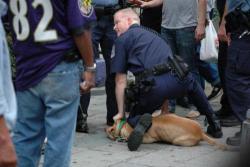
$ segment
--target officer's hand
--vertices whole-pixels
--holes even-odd
[[[196,41],[198,41],[202,40],[205,36],[205,25],[201,24],[198,24],[195,31],[195,37]]]
[[[84,82],[81,83],[80,86],[81,93],[86,93],[90,91],[90,89],[94,87],[95,85],[95,74],[94,72],[86,71],[83,73]]]
[[[16,153],[15,152],[14,147],[11,140],[7,127],[3,124],[3,117],[2,119],[0,118],[1,119],[0,122],[0,167],[16,167],[17,163]]]

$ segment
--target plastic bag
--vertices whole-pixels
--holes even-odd
[[[209,19],[209,24],[206,26],[205,31],[205,38],[201,40],[200,55],[200,60],[202,60],[208,62],[217,62],[218,58],[219,41],[218,38],[217,33],[215,29],[212,21],[210,20]]]

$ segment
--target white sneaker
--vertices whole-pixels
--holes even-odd
[[[192,118],[190,119],[195,118],[196,118],[200,116],[200,113],[197,111],[191,109],[186,115],[187,118]]]

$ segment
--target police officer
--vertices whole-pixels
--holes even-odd
[[[227,62],[226,71],[226,86],[228,94],[228,99],[231,106],[234,114],[241,123],[246,119],[246,112],[250,107],[250,70],[249,66],[250,62],[250,0],[227,0],[226,9],[224,13],[224,18],[221,24],[219,31],[219,39],[229,42]],[[227,144],[232,145],[239,145],[240,141],[241,131],[235,134],[235,136],[227,138]]]
[[[106,102],[107,113],[106,120],[107,125],[112,126],[113,122],[114,124],[113,118],[117,112],[117,105],[115,95],[115,86],[114,75],[110,75],[110,68],[111,54],[113,43],[116,38],[116,34],[112,27],[114,26],[113,19],[113,15],[118,9],[122,8],[125,4],[125,0],[92,0],[92,4],[95,10],[97,18],[97,22],[93,25],[92,30],[92,37],[93,47],[95,58],[99,58],[99,46],[101,47],[101,51],[103,56],[105,60],[106,70],[106,76],[105,89],[107,97]],[[78,110],[77,126],[76,131],[81,132],[88,132],[88,127],[86,122],[87,120],[87,111],[90,99],[90,93],[82,95],[81,100],[82,102]],[[86,101],[84,101],[87,100],[87,104]]]
[[[166,69],[165,73],[157,73],[159,70],[153,71],[152,69],[160,68],[162,64],[174,64],[171,50],[164,40],[158,36],[159,35],[138,25],[140,21],[138,15],[131,9],[129,8],[123,9],[117,12],[114,17],[115,26],[114,28],[117,33],[118,37],[115,43],[114,54],[112,61],[111,72],[116,74],[116,95],[118,106],[118,110],[120,114],[124,113],[124,101],[124,90],[126,87],[126,75],[127,71],[131,71],[135,75],[138,82],[143,82],[147,88],[144,90],[140,90],[139,95],[138,102],[135,108],[131,112],[128,121],[131,126],[135,128],[128,141],[128,146],[131,151],[133,151],[137,149],[141,143],[143,134],[150,126],[151,122],[151,118],[142,114],[146,113],[153,113],[155,109],[159,108],[165,99],[170,99],[183,96],[184,94],[188,94],[193,100],[198,110],[206,115],[209,125],[207,131],[207,133],[217,138],[223,137],[220,125],[202,89],[189,72],[180,77],[177,67],[173,69],[172,65],[170,70]],[[144,116],[137,122],[140,115]],[[142,75],[144,74],[150,74],[148,75]]]
[[[226,41],[223,41],[219,40],[219,44],[218,61],[218,69],[219,75],[221,82],[223,93],[220,100],[221,107],[217,112],[216,110],[216,114],[220,120],[221,126],[223,126],[227,127],[240,125],[240,122],[236,118],[234,115],[231,107],[228,100],[228,96],[226,88],[225,77],[225,71],[227,60],[227,53],[228,45]],[[226,0],[217,0],[216,3],[217,8],[219,13],[220,21],[219,23],[221,23],[221,19],[222,20],[226,2]],[[218,36],[220,33],[220,31],[218,31]]]
[[[105,60],[106,68],[106,79],[105,88],[107,97],[106,100],[107,115],[106,117],[107,125],[112,125],[113,123],[113,117],[116,113],[117,112],[117,108],[115,94],[115,88],[114,75],[110,75],[110,63],[111,59],[110,57],[112,49],[113,44],[116,37],[115,31],[113,29],[113,17],[114,12],[120,8],[119,1],[120,0],[93,0],[92,3],[95,9],[95,11],[97,15],[97,24],[93,27],[92,32],[92,38],[94,49],[94,53],[96,57],[99,57],[99,52],[98,48],[100,43],[102,53]]]

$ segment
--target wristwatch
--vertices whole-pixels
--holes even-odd
[[[96,63],[94,63],[93,66],[84,66],[84,71],[91,72],[96,72]]]

